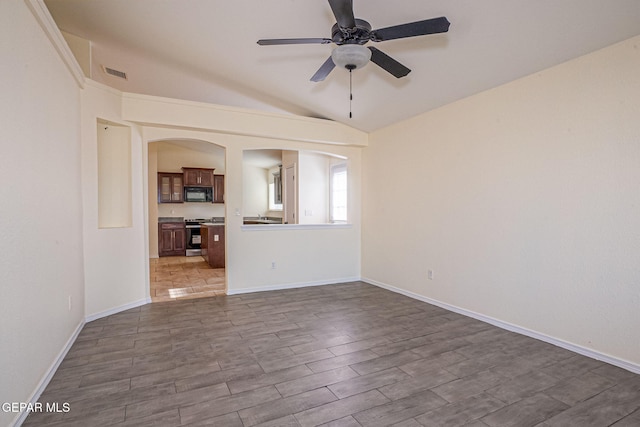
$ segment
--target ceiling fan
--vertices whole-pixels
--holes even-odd
[[[309,80],[316,82],[323,81],[333,69],[337,65],[350,71],[363,67],[370,61],[374,63],[397,78],[405,77],[411,70],[375,47],[364,47],[369,41],[376,42],[432,34],[448,32],[450,24],[446,17],[435,18],[373,30],[368,22],[354,17],[353,8],[353,0],[328,0],[336,21],[331,30],[331,38],[301,38],[279,39],[260,39],[257,43],[261,45],[314,44],[324,44],[333,43],[337,45],[330,56]]]

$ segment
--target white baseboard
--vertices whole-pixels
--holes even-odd
[[[578,345],[550,336],[516,325],[455,306],[383,283],[367,278],[361,278],[362,281],[414,299],[418,300],[485,322],[503,329],[543,341],[571,351],[621,368],[640,375],[640,365],[621,359]]]
[[[38,400],[67,354],[70,349],[76,340],[85,323],[84,319],[78,325],[52,364],[47,370],[30,398],[29,398],[28,403],[35,404]],[[12,425],[18,427],[24,422],[29,414],[30,413],[26,411],[19,414],[14,421]]]
[[[61,351],[47,371],[45,375],[40,382],[28,402],[35,404],[49,383],[61,363],[76,340],[84,325],[88,322],[95,320],[130,309],[138,307],[147,304],[151,302],[151,297],[147,298],[117,307],[88,316],[79,324]],[[11,425],[18,427],[24,422],[28,415],[28,412],[21,412]]]
[[[85,322],[90,322],[114,314],[127,310],[151,303],[151,299],[152,298],[149,297],[136,301],[120,306],[116,307],[97,313],[90,315],[86,317]]]
[[[259,287],[243,289],[227,289],[227,295],[234,295],[268,291],[291,289],[307,287],[318,286],[359,281],[360,277],[352,277],[350,278],[344,278],[327,280],[308,282],[293,283],[287,284],[270,285]]]

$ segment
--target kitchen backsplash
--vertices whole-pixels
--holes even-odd
[[[197,218],[225,217],[225,205],[208,203],[177,203],[175,204],[158,204],[158,217],[174,217]]]

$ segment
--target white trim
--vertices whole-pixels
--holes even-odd
[[[538,332],[471,311],[433,299],[399,288],[367,278],[361,278],[362,281],[414,299],[434,305],[456,313],[464,315],[485,322],[503,329],[543,341],[571,351],[621,368],[640,375],[640,365],[599,352],[589,348],[578,345]]]
[[[85,78],[82,70],[62,34],[57,26],[43,0],[24,0],[37,22],[49,39],[62,60],[69,70],[80,88],[84,88]]]
[[[281,290],[300,288],[316,286],[320,286],[343,283],[355,282],[360,280],[359,276],[358,277],[346,278],[326,280],[310,282],[293,283],[282,285],[268,285],[260,287],[241,289],[228,289],[227,296],[259,292]]]
[[[117,313],[151,303],[152,302],[150,297],[126,304],[107,310],[87,316],[85,320],[87,323],[98,319],[112,315]]]
[[[71,348],[75,342],[84,325],[89,322],[130,309],[151,303],[151,298],[149,297],[141,300],[88,316],[82,320],[66,343],[61,351],[47,371],[29,400],[29,403],[36,403]],[[15,419],[12,425],[16,426],[20,426],[26,419],[28,412],[21,412]]]
[[[85,323],[83,319],[78,325],[52,364],[47,370],[29,400],[27,401],[32,404],[36,403],[54,375],[72,346],[75,342]],[[24,411],[19,414],[14,420],[13,426],[20,426],[26,419],[30,412]]]
[[[241,231],[259,231],[267,230],[272,231],[295,230],[331,229],[346,229],[353,228],[353,224],[331,223],[327,223],[323,224],[259,224],[241,225]]]
[[[236,135],[282,140],[355,147],[368,147],[369,137],[368,133],[338,122],[329,120],[227,106],[196,101],[192,101],[126,92],[122,92],[122,118],[126,120],[150,127],[180,128],[187,130],[212,131],[219,134]],[[236,125],[242,121],[242,126]]]

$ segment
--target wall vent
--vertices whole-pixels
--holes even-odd
[[[127,76],[125,72],[117,70],[104,66],[103,67],[104,72],[110,75],[127,80]]]

